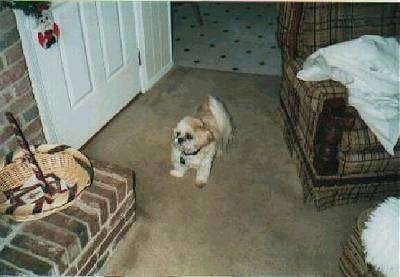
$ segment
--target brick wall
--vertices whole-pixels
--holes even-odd
[[[24,133],[30,143],[35,144],[45,143],[45,140],[42,129],[42,125],[39,117],[38,110],[34,97],[25,61],[22,50],[21,43],[15,19],[14,13],[9,8],[3,9],[0,6],[0,156],[16,149],[16,141],[11,129],[4,116],[4,111],[11,111],[20,123]]]
[[[39,220],[19,223],[13,221],[4,216],[0,216],[0,276],[9,275],[66,275],[70,276],[95,274],[104,264],[107,259],[112,253],[116,246],[136,220],[135,190],[134,173],[129,169],[119,167],[108,163],[94,162],[95,175],[93,184],[87,189],[66,209]]]

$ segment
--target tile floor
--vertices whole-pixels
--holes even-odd
[[[275,36],[277,25],[278,8],[277,3],[234,3],[198,2],[203,24],[199,24],[193,8],[193,3],[174,3],[172,8],[173,24],[173,43],[175,64],[190,67],[257,74],[280,75],[281,69],[281,57]]]

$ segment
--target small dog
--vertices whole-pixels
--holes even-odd
[[[171,157],[173,168],[170,172],[171,175],[177,177],[183,177],[186,172],[189,168],[194,168],[197,170],[196,181],[196,185],[201,188],[207,183],[210,173],[213,160],[216,154],[221,154],[232,137],[232,126],[230,117],[222,103],[217,100],[213,97],[209,96],[207,101],[199,107],[195,117],[184,117],[177,125],[173,132],[172,150]]]

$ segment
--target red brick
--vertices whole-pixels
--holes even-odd
[[[84,266],[87,261],[93,254],[97,249],[101,243],[102,243],[105,238],[107,234],[107,230],[105,229],[103,229],[90,244],[80,257],[78,262],[77,263],[78,267],[81,268]]]
[[[78,237],[80,242],[81,248],[84,248],[88,242],[89,238],[89,233],[88,228],[85,223],[80,222],[75,219],[71,218],[64,214],[60,213],[55,213],[43,219],[44,220],[63,229],[67,230],[74,234]]]
[[[11,112],[16,116],[27,109],[35,101],[32,95],[25,95],[20,98],[16,99],[15,100],[7,109],[7,111]]]
[[[113,216],[110,221],[110,228],[114,228],[115,224],[121,220],[126,212],[127,212],[128,208],[128,203],[126,202],[124,202],[120,207],[116,213]]]
[[[45,257],[53,261],[58,265],[59,272],[63,272],[67,268],[68,259],[67,254],[64,248],[53,244],[49,244],[48,242],[31,238],[25,235],[18,234],[12,241],[11,244],[20,248],[28,250],[33,253],[39,255],[37,256]]]
[[[2,100],[3,100],[1,104],[3,106],[4,104],[4,106],[8,104],[12,101],[13,97],[12,92],[8,91],[4,92],[2,94]]]
[[[12,151],[17,151],[15,150],[20,149],[20,147],[15,136],[13,136],[7,141],[6,146]]]
[[[82,192],[79,198],[80,199],[87,205],[94,208],[99,212],[100,216],[101,224],[103,224],[107,221],[109,213],[108,212],[108,205],[106,199],[98,197],[98,196],[91,194],[86,191]]]
[[[117,197],[115,192],[113,189],[106,186],[102,185],[95,181],[94,181],[91,186],[89,186],[86,190],[96,195],[107,199],[109,204],[109,208],[110,214],[114,212],[117,206]]]
[[[13,226],[17,227],[18,226],[22,224],[21,222],[18,222],[14,220],[9,217],[5,216],[0,216],[0,222],[6,225],[12,227],[10,228],[14,228]]]
[[[11,102],[14,98],[14,88],[10,86],[4,89],[0,92],[1,95],[0,104],[1,107],[4,107]]]
[[[102,268],[107,259],[108,259],[110,253],[109,251],[105,253],[104,253],[100,259],[98,261],[95,267],[90,273],[92,275],[93,275]]]
[[[36,103],[34,103],[29,109],[23,112],[23,118],[26,123],[30,122],[39,117],[39,111],[37,105],[36,107]]]
[[[7,140],[13,135],[14,135],[14,132],[12,127],[10,126],[6,126],[3,128],[2,129],[0,133],[0,142],[1,144],[5,142]]]
[[[8,8],[0,11],[0,29],[3,30],[4,30],[17,25],[16,24],[15,17],[12,10]]]
[[[8,28],[3,29],[1,33],[0,47],[0,51],[4,51],[5,49],[9,47],[16,42],[20,40],[19,33],[16,26],[11,26],[11,27],[7,29]]]
[[[27,91],[31,91],[32,89],[31,82],[28,74],[26,73],[23,77],[18,80],[19,81],[13,84],[13,85],[16,97],[20,97],[21,95],[26,94]]]
[[[99,254],[102,255],[109,247],[111,243],[124,225],[125,221],[126,220],[122,219],[120,221],[113,230],[109,233],[107,237],[104,241],[100,247]]]
[[[76,266],[73,266],[69,268],[68,271],[66,271],[64,275],[67,276],[75,276],[77,274],[78,270]]]
[[[117,221],[121,218],[125,218],[127,212],[130,207],[131,207],[133,199],[133,194],[130,194],[127,198],[126,200],[121,206],[113,217],[110,222],[110,226],[112,227],[114,226],[116,221]]]
[[[5,263],[1,260],[0,261],[0,276],[21,276],[26,275],[26,272],[21,271],[16,268],[12,267]]]
[[[130,229],[132,226],[134,222],[135,224],[135,219],[132,218],[131,220],[127,220],[127,222],[126,222],[124,227],[122,228],[120,232],[115,239],[115,243],[117,244],[126,234]]]
[[[40,118],[38,117],[29,124],[23,131],[25,136],[29,137],[30,136],[42,130],[42,126]]]
[[[125,167],[122,167],[112,163],[101,161],[95,160],[91,160],[93,165],[94,165],[95,169],[98,169],[98,171],[103,171],[107,172],[105,173],[107,176],[107,173],[112,176],[119,175],[121,178],[116,177],[119,179],[123,178],[127,180],[130,185],[134,186],[135,174],[133,170],[129,168]]]
[[[50,227],[46,224],[40,221],[33,221],[24,227],[24,231],[27,233],[31,233],[37,236],[53,242],[57,244],[66,248],[68,252],[69,262],[72,262],[79,254],[81,250],[79,240],[75,235],[67,233],[59,228],[55,227]]]
[[[7,70],[5,70],[0,73],[0,90],[10,85],[19,79],[26,73],[27,69],[25,61],[25,59],[21,59],[21,60],[17,62],[13,65]]]
[[[79,275],[82,276],[88,275],[89,272],[94,268],[97,261],[97,253],[95,253],[90,259],[88,262],[80,272]]]
[[[8,65],[10,65],[16,61],[23,57],[22,46],[20,41],[19,41],[15,43],[6,50],[4,54],[5,55],[5,59]]]
[[[90,229],[91,237],[93,237],[96,235],[100,228],[100,220],[97,214],[98,213],[93,212],[88,209],[84,209],[80,207],[76,204],[74,203],[73,205],[62,211],[62,213],[68,214],[70,216],[76,218],[85,222],[89,225]]]
[[[52,265],[31,255],[7,246],[0,252],[0,258],[9,262],[15,265],[20,268],[27,269],[38,275],[49,275],[47,276],[54,275],[55,271],[52,266]]]
[[[117,192],[117,199],[119,205],[124,199],[126,195],[127,185],[127,181],[118,180],[108,176],[98,171],[97,170],[94,176],[94,180],[99,182],[113,189]]]
[[[8,235],[12,230],[13,229],[9,228],[11,227],[6,225],[2,223],[0,225],[0,238],[6,238]]]
[[[28,141],[29,144],[34,145],[38,145],[46,143],[45,137],[44,136],[43,131],[42,129],[37,132],[37,133],[32,136],[26,137]]]
[[[136,218],[136,200],[129,209],[127,213],[126,212],[125,217],[127,220],[133,216]]]

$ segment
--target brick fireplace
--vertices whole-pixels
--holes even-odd
[[[24,133],[31,144],[39,144],[45,142],[40,118],[36,102],[34,98],[31,83],[29,78],[28,71],[22,49],[21,42],[17,28],[14,14],[11,9],[0,7],[0,154],[3,155],[16,149],[16,140],[4,116],[4,112],[8,111],[13,113],[20,123]]]
[[[101,162],[94,162],[95,174],[93,184],[79,196],[69,208],[39,220],[19,223],[5,217],[0,217],[0,275],[24,275],[28,274],[47,275],[87,275],[96,273],[103,265],[114,249],[117,244],[123,237],[135,221],[136,217],[135,210],[135,189],[134,174],[132,170]]]

